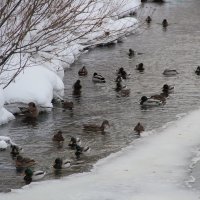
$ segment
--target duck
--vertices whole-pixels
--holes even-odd
[[[136,70],[140,71],[140,72],[144,71],[144,64],[142,63],[138,63],[140,64],[136,65]]]
[[[55,134],[54,135],[52,139],[54,141],[59,142],[63,142],[64,140],[64,136],[63,138],[62,131],[60,130]]]
[[[168,22],[165,18],[162,22],[162,25],[165,29],[168,25]]]
[[[33,165],[37,163],[36,162],[34,159],[22,157],[23,156],[18,155],[16,158],[16,167],[28,167]]]
[[[140,136],[140,133],[144,131],[144,127],[142,126],[140,122],[137,122],[139,123],[135,126],[134,130],[137,134],[138,135]]]
[[[73,95],[80,95],[81,93],[81,88],[82,88],[80,80],[78,80],[74,83],[73,88]]]
[[[72,110],[74,106],[74,103],[71,101],[65,101],[67,100],[63,101],[65,100],[61,101],[62,102],[62,106],[65,110],[66,109]]]
[[[162,91],[165,93],[169,93],[173,92],[174,88],[175,87],[167,84],[164,84],[162,88]]]
[[[58,158],[55,159],[53,166],[54,169],[59,170],[61,169],[70,167],[71,163],[71,161],[67,159],[66,160],[62,160],[62,159],[58,157]]]
[[[142,96],[140,101],[140,105],[145,106],[156,106],[163,105],[163,101],[160,100],[155,98],[150,97]]]
[[[30,184],[32,181],[36,181],[42,179],[46,174],[46,172],[41,170],[37,171],[33,171],[29,168],[28,167],[25,171],[24,182],[25,180],[26,184]]]
[[[105,83],[106,82],[104,77],[102,75],[98,74],[95,72],[93,75],[92,80],[93,82],[100,83]]]
[[[129,54],[129,58],[130,57],[135,55],[135,51],[130,48],[129,51],[128,56]]]
[[[89,146],[83,147],[82,147],[78,145],[76,145],[76,150],[75,155],[77,159],[80,159],[80,155],[83,154],[87,155],[88,154],[90,153],[91,149]]]
[[[117,72],[117,75],[120,75],[123,79],[127,79],[128,75],[126,71],[125,71],[123,67],[120,67]]]
[[[199,75],[200,75],[200,67],[199,65],[195,71],[196,74]]]
[[[150,24],[152,20],[150,16],[148,16],[145,21],[149,24]]]
[[[178,74],[177,70],[173,69],[165,69],[163,73],[163,75],[169,75],[169,76],[173,75],[177,75]]]
[[[83,129],[86,131],[97,131],[95,132],[99,131],[104,132],[104,131],[106,127],[106,126],[110,126],[108,120],[104,120],[101,125],[101,126],[94,124],[85,124],[83,125]]]
[[[70,147],[72,148],[70,149],[75,149],[77,144],[78,145],[80,146],[81,145],[81,141],[80,138],[71,137],[70,141],[68,145]]]
[[[16,145],[11,145],[11,150],[10,154],[14,157],[20,154],[20,152],[24,151],[23,150],[22,148]]]
[[[34,119],[38,117],[39,113],[38,109],[35,103],[33,102],[29,102],[28,105],[28,107],[19,107],[20,111],[21,109],[21,114],[25,115],[27,118],[31,118]]]
[[[81,76],[87,76],[88,72],[85,66],[84,66],[78,71],[78,75]]]
[[[128,97],[130,94],[130,90],[126,85],[122,87],[121,90],[118,91],[118,94],[123,97]]]

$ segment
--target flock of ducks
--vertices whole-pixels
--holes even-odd
[[[16,168],[24,168],[24,181],[28,184],[34,181],[41,179],[46,175],[46,171],[33,171],[30,167],[38,162],[33,159],[21,156],[20,154],[23,150],[20,146],[16,144],[8,137],[4,136],[0,136],[0,151],[6,150],[9,146],[11,149],[11,155],[15,158],[15,162]],[[165,104],[167,96],[174,90],[174,86],[164,84],[162,88],[162,93],[157,95],[153,95],[149,97],[143,95],[140,100],[140,106],[159,106]],[[117,76],[115,81],[116,85],[115,90],[121,96],[129,96],[131,90],[127,86],[123,84],[123,80],[126,80],[130,75],[125,71],[123,67],[121,67],[116,71],[116,76]],[[81,142],[80,138],[71,137],[68,145],[70,149],[74,150],[74,154],[77,160],[79,160],[82,154],[87,154],[91,150],[89,146],[81,146]],[[39,110],[34,102],[30,102],[27,107],[19,107],[21,114],[27,118],[35,120],[39,114]],[[93,124],[83,124],[83,130],[88,131],[99,132],[104,133],[106,127],[109,127],[110,125],[108,120],[104,120],[101,125]],[[71,160],[64,159],[57,157],[52,165],[55,170],[59,170],[70,167],[72,163]],[[73,86],[73,95],[81,95],[81,90],[82,88],[80,80],[77,80]],[[53,136],[52,141],[54,142],[63,143],[65,139],[62,134],[61,129],[55,134]],[[95,72],[92,77],[92,81],[95,83],[105,83],[106,81],[102,75]],[[74,106],[73,102],[70,102],[62,100],[61,102],[63,108],[72,110]],[[179,73],[174,69],[165,69],[162,75],[169,76],[173,76]],[[139,137],[144,130],[143,126],[139,121],[134,130]],[[88,76],[88,71],[84,65],[78,72],[78,76]],[[143,62],[136,65],[136,70],[142,72],[145,70]],[[135,55],[135,51],[129,48],[128,56],[132,57]],[[165,18],[162,23],[162,27],[167,27],[168,23]],[[151,23],[152,19],[149,15],[146,19],[146,23]],[[200,66],[198,66],[195,72],[198,75],[200,75]]]

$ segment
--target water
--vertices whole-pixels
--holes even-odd
[[[155,9],[152,23],[149,27],[144,23],[140,34],[132,35],[127,38],[123,43],[108,47],[94,49],[83,55],[65,72],[65,95],[66,99],[74,101],[75,106],[73,111],[65,110],[58,108],[54,108],[52,112],[41,114],[36,123],[30,124],[25,123],[22,117],[17,117],[17,119],[5,125],[1,126],[0,135],[6,135],[10,137],[24,148],[23,156],[32,157],[37,161],[37,165],[32,169],[37,170],[44,170],[49,173],[44,179],[52,179],[78,172],[88,171],[97,160],[119,150],[137,138],[134,134],[133,130],[135,125],[140,121],[144,126],[146,131],[150,131],[161,127],[167,123],[176,120],[180,114],[199,108],[199,91],[200,77],[195,75],[194,71],[199,64],[199,53],[200,29],[199,18],[200,14],[199,10],[200,4],[199,0],[171,0],[164,4],[159,4],[147,3],[138,13],[139,17],[143,17],[141,13],[147,14],[151,10]],[[84,145],[89,145],[92,150],[90,156],[81,157],[85,161],[83,164],[64,170],[61,175],[56,175],[51,167],[56,157],[69,158],[75,161],[74,151],[67,148],[71,136],[77,136],[81,138]],[[10,155],[9,150],[0,153],[0,175],[1,179],[0,184],[0,191],[7,191],[11,188],[18,188],[24,185],[23,176],[21,172],[17,172],[15,166],[15,162]],[[161,88],[165,83],[171,84],[175,86],[175,91],[168,97],[166,105],[147,109],[142,109],[139,104],[139,99],[144,95],[160,94]],[[115,71],[120,67],[124,67],[127,71],[131,73],[130,79],[126,80],[126,85],[131,89],[131,93],[129,97],[119,97],[114,90],[115,86],[114,80],[116,77]],[[109,120],[111,127],[105,134],[84,132],[81,127],[85,123],[94,123],[101,124],[104,119]],[[77,100],[72,95],[72,85],[78,78],[78,71],[84,64],[89,72],[88,76],[80,78],[82,86],[82,96]],[[59,146],[52,142],[53,134],[59,129],[63,131],[65,139],[63,146]],[[93,72],[101,73],[108,81],[104,84],[94,84],[91,79]],[[180,73],[174,77],[166,77],[161,74],[166,68],[175,69]],[[140,73],[135,70],[135,65],[141,62],[145,63],[144,64],[145,69],[144,73]],[[127,54],[129,47],[142,54],[129,58]],[[165,31],[160,24],[165,17],[168,21],[170,25]],[[198,168],[194,168],[193,175],[198,177]],[[194,187],[198,186],[198,180],[197,178],[196,183]]]

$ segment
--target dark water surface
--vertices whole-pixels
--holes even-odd
[[[124,42],[110,47],[96,48],[81,56],[70,68],[66,70],[64,80],[66,88],[65,93],[66,99],[74,101],[75,107],[73,111],[54,108],[52,112],[41,114],[35,124],[30,124],[24,123],[22,117],[17,117],[14,121],[0,127],[0,135],[9,136],[18,144],[24,148],[23,156],[34,158],[37,162],[33,169],[36,170],[44,170],[48,173],[45,179],[59,178],[60,176],[54,174],[52,164],[56,157],[68,158],[75,161],[74,151],[68,148],[68,144],[71,136],[77,136],[81,138],[83,145],[89,145],[92,149],[90,155],[81,158],[86,162],[78,166],[72,167],[63,171],[61,176],[89,170],[97,160],[121,149],[126,146],[136,138],[133,132],[133,128],[139,121],[143,123],[146,130],[152,130],[161,127],[168,122],[176,120],[178,115],[199,108],[200,104],[200,94],[199,90],[200,80],[200,76],[195,75],[194,71],[200,63],[200,0],[170,0],[163,4],[146,3],[142,10],[147,14],[149,9],[156,9],[154,13],[151,25],[142,27],[142,34],[132,35],[127,38]],[[9,150],[0,153],[0,191],[6,191],[12,188],[18,188],[24,185],[23,177],[21,173],[16,171],[15,162],[10,155]],[[165,83],[171,84],[175,86],[175,92],[168,97],[167,102],[164,106],[147,109],[141,109],[139,102],[140,97],[144,95],[160,94],[161,88]],[[116,77],[115,71],[120,67],[124,67],[127,71],[131,73],[130,79],[126,80],[126,85],[131,89],[131,93],[129,97],[119,97],[114,90],[115,86],[114,80]],[[104,118],[109,120],[111,127],[105,134],[84,132],[81,127],[85,123],[94,123],[101,124]],[[79,78],[77,72],[84,64],[87,68],[90,74],[86,77],[80,78],[82,86],[82,94],[79,100],[73,98],[72,93],[72,85]],[[52,142],[52,136],[58,129],[62,130],[65,138],[65,141],[62,147]],[[91,79],[93,72],[101,73],[106,79],[106,84],[94,84]],[[174,77],[166,77],[161,74],[166,68],[175,69],[180,73]],[[129,47],[143,54],[137,55],[131,59],[127,55]],[[145,63],[144,64],[145,69],[144,73],[140,73],[135,70],[135,65],[141,62]],[[165,31],[160,24],[165,17],[170,24]]]

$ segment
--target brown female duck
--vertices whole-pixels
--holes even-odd
[[[62,134],[62,131],[59,130],[53,137],[52,140],[56,142],[63,142],[64,140],[64,138]]]
[[[140,136],[140,133],[144,131],[144,127],[140,124],[140,122],[135,126],[134,130],[137,134],[138,135]]]
[[[104,120],[101,125],[101,126],[94,124],[85,124],[83,125],[83,129],[87,131],[99,131],[104,132],[104,128],[105,130],[106,126],[110,126],[108,120]]]
[[[37,163],[36,162],[34,159],[22,157],[23,156],[18,155],[16,159],[16,167],[28,167],[33,165]]]
[[[26,108],[22,107],[18,108],[21,110],[22,114],[24,114],[26,117],[31,118],[37,118],[39,114],[38,108],[37,107],[35,103],[34,102],[30,102],[29,104],[28,102],[28,107]]]
[[[83,66],[78,72],[79,76],[87,76],[88,72],[85,66]]]

